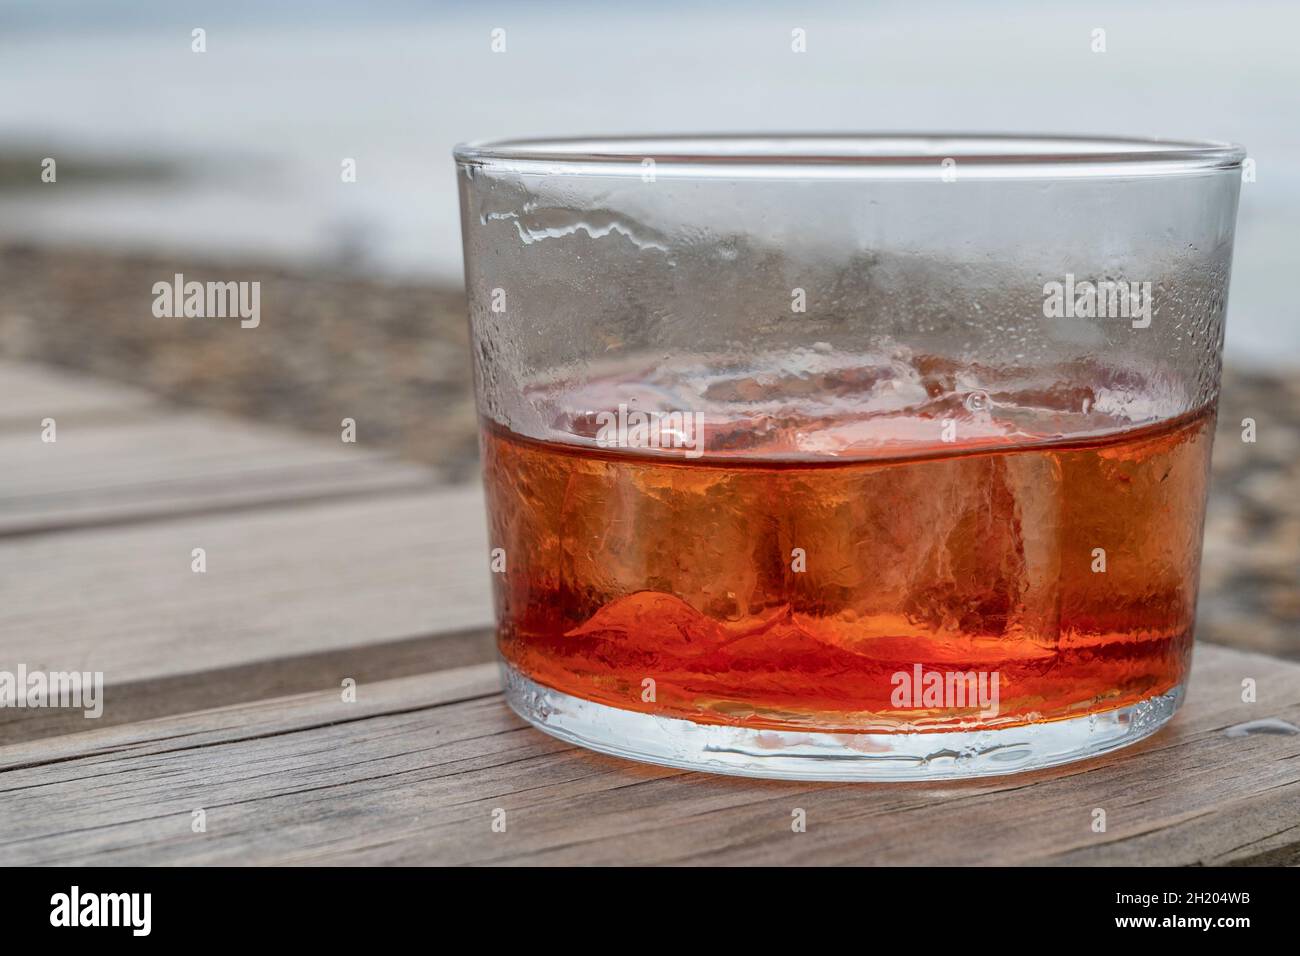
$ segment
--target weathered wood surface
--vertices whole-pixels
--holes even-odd
[[[254,424],[209,413],[187,413],[165,408],[138,391],[117,385],[106,386],[57,374],[50,382],[28,368],[0,362],[0,396],[5,398],[0,420],[0,533],[9,536],[230,509],[430,488],[429,471],[345,442],[303,437],[283,429]],[[43,422],[53,420],[55,441],[42,440]]]
[[[479,491],[470,489],[222,513],[128,526],[0,539],[0,581],[8,598],[0,603],[0,661],[16,656],[35,668],[101,669],[112,686],[347,648],[359,648],[441,632],[483,628],[491,624],[486,538]],[[206,572],[192,571],[193,549],[204,549]]]
[[[481,497],[475,489],[430,489],[423,475],[364,451],[190,413],[180,415],[125,390],[47,377],[39,369],[0,367],[0,400],[19,382],[34,402],[0,428],[0,466],[20,460],[28,471],[0,470],[0,560],[0,668],[104,670],[105,717],[87,721],[76,711],[0,709],[0,863],[1057,863],[1300,863],[1300,734],[1227,734],[1228,727],[1269,718],[1300,725],[1300,666],[1211,646],[1198,648],[1188,704],[1168,729],[1132,749],[1067,768],[966,784],[865,786],[747,781],[637,765],[586,752],[536,732],[510,713],[498,694],[492,650]],[[60,417],[58,455],[41,455],[36,428],[46,414]],[[1241,702],[1241,681],[1258,681],[1258,703]],[[207,573],[189,570],[194,547],[207,550]],[[356,702],[344,703],[339,686],[346,677],[358,682]],[[793,809],[807,811],[807,833],[791,832]],[[1094,808],[1107,811],[1107,832],[1092,832]],[[371,475],[353,482],[346,468],[361,460]],[[492,832],[492,812],[506,810],[506,832]],[[206,833],[191,832],[192,813],[206,813]]]
[[[0,430],[37,430],[44,418],[82,423],[99,420],[120,419],[149,410],[157,411],[160,406],[156,398],[143,390],[87,378],[81,373],[40,366],[0,360],[0,398],[4,399],[0,411]]]
[[[427,470],[351,445],[208,414],[168,409],[137,390],[0,362],[0,399],[13,392],[24,417],[0,429],[0,669],[101,670],[113,704],[101,720],[112,723],[313,689],[341,662],[374,679],[407,673],[445,656],[448,665],[489,659],[490,648],[481,632],[491,624],[482,498],[478,488],[436,489]],[[77,728],[80,714],[0,708],[0,743],[26,735],[46,736]],[[41,420],[57,422],[57,442],[41,441]],[[194,549],[203,548],[207,569],[202,575],[190,569]],[[385,648],[383,671],[370,664],[372,648]]]
[[[1164,732],[1126,751],[1057,770],[963,784],[868,786],[749,781],[636,765],[577,749],[532,730],[507,710],[497,692],[495,666],[487,663],[360,686],[356,703],[345,703],[336,689],[0,748],[0,857],[11,863],[404,863],[1019,864],[1223,864],[1300,863],[1300,735],[1225,733],[1232,726],[1268,716],[1300,723],[1300,666],[1206,645],[1199,648],[1187,707]],[[1241,703],[1241,679],[1259,680],[1260,703]],[[798,807],[807,812],[807,833],[791,832],[791,813]],[[192,811],[205,810],[207,832],[191,833]],[[1106,833],[1091,830],[1095,807],[1107,811]],[[492,832],[493,810],[505,809],[506,831]]]

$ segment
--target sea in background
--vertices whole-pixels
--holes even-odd
[[[1024,0],[1001,3],[606,3],[252,2],[9,0],[0,8],[0,239],[138,250],[183,249],[459,284],[461,276],[459,215],[450,149],[457,141],[527,135],[636,132],[926,130],[1097,133],[1232,140],[1248,146],[1258,177],[1243,186],[1227,348],[1234,360],[1273,366],[1300,363],[1300,307],[1287,284],[1300,256],[1300,64],[1295,42],[1300,6],[1284,3],[1091,3],[1069,11]],[[37,179],[41,157],[59,160],[60,186],[54,193]],[[356,158],[357,183],[340,182],[342,158]],[[207,53],[191,53],[191,29],[206,29]],[[805,55],[789,50],[794,27],[808,31]],[[506,53],[490,51],[494,28],[505,29]],[[1090,50],[1097,28],[1105,30],[1106,52]]]

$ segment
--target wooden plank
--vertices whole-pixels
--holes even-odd
[[[1300,666],[1207,645],[1198,649],[1188,703],[1168,729],[1131,749],[1064,768],[960,784],[843,785],[750,781],[631,764],[573,748],[524,726],[496,696],[491,664],[360,686],[357,703],[344,703],[335,691],[159,720],[0,749],[0,853],[9,863],[380,863],[1046,864],[1300,862],[1300,734],[1226,734],[1237,724],[1268,718],[1300,723]],[[1241,702],[1241,680],[1258,680],[1259,704]],[[1092,832],[1093,808],[1107,810],[1107,832]],[[807,833],[791,832],[793,809],[807,812]],[[207,832],[191,832],[192,812],[205,810]],[[506,810],[506,833],[492,832],[492,812]]]
[[[107,722],[251,699],[255,693],[337,686],[337,671],[368,665],[373,676],[410,673],[421,656],[452,655],[459,664],[487,658],[482,632],[493,624],[482,491],[475,487],[184,518],[144,525],[0,539],[0,669],[104,671]],[[70,715],[59,711],[2,709],[0,713],[0,740],[67,732]],[[206,572],[194,573],[191,554],[196,547],[206,550]],[[430,638],[461,633],[476,650]]]
[[[106,682],[108,703],[99,719],[87,720],[79,709],[0,710],[0,744],[30,741],[235,704],[253,702],[340,686],[345,677],[360,682],[375,682],[437,669],[466,666],[492,660],[495,654],[495,631],[489,628],[435,633],[307,653],[123,683]]]
[[[4,462],[0,491],[0,537],[272,504],[431,487],[434,479],[429,470],[338,441],[303,436],[281,429],[256,425],[211,414],[172,412],[163,416],[138,419],[59,422],[56,442],[42,442],[39,427],[0,433],[0,462]]]
[[[83,374],[43,365],[0,360],[0,431],[29,431],[38,438],[43,418],[54,418],[59,428],[65,424],[124,418],[158,406],[158,399],[145,390],[89,378]]]

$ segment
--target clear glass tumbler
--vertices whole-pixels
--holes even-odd
[[[1178,708],[1188,673],[1242,150],[1226,144],[1111,139],[910,135],[647,138],[499,142],[456,149],[497,620],[507,698],[520,715],[544,731],[606,753],[697,770],[806,779],[932,779],[993,774],[1063,763],[1120,747],[1156,731]]]

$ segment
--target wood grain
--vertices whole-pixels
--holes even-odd
[[[42,442],[38,422],[22,430],[0,431],[0,459],[5,468],[0,488],[0,537],[140,521],[291,502],[295,504],[328,498],[406,491],[434,486],[429,470],[338,441],[305,437],[280,429],[241,422],[213,414],[170,412],[139,417],[59,420],[56,443]]]
[[[454,644],[428,640],[434,636],[482,631],[492,625],[486,533],[480,490],[460,489],[359,500],[344,500],[183,518],[162,522],[0,540],[0,669],[103,671],[108,696],[118,701],[115,720],[250,699],[250,669],[258,671],[255,683],[271,692],[337,685],[332,672],[340,666],[384,676],[394,654],[428,654],[431,671],[439,654],[465,654]],[[66,731],[69,717],[56,711],[0,709],[0,741]],[[192,572],[192,549],[205,548],[207,571]],[[196,675],[211,675],[207,686]]]
[[[1300,734],[1226,735],[1227,727],[1268,716],[1300,723],[1300,666],[1210,646],[1198,648],[1188,703],[1169,728],[1133,749],[1056,770],[963,784],[870,786],[748,781],[631,764],[573,748],[531,729],[509,712],[495,691],[494,667],[485,664],[360,686],[359,701],[346,705],[333,690],[0,748],[0,855],[15,863],[876,864],[1300,863]],[[1259,681],[1259,703],[1241,703],[1241,679]],[[1092,833],[1093,808],[1107,810],[1107,832]],[[807,811],[807,833],[791,832],[793,809]],[[207,813],[207,833],[191,833],[191,811]],[[506,810],[506,833],[491,832],[492,811]]]

